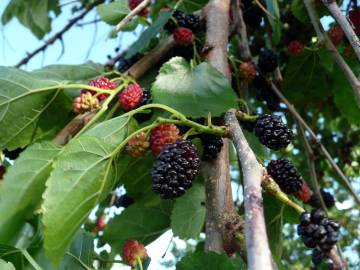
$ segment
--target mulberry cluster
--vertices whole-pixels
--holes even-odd
[[[141,98],[137,106],[138,107],[139,107],[153,103],[152,102],[152,98],[151,91],[143,88],[143,93]],[[140,123],[144,122],[148,120],[152,117],[153,114],[151,110],[150,112],[144,113],[140,113],[135,115],[134,118]]]
[[[203,155],[202,159],[206,161],[211,161],[216,159],[221,150],[223,145],[223,141],[221,137],[215,135],[207,134],[201,134],[200,137],[203,147]]]
[[[277,54],[273,51],[265,48],[265,49],[260,52],[258,62],[258,66],[262,72],[269,73],[267,72],[272,72],[277,68],[278,64],[278,58]]]
[[[166,24],[165,23],[164,29],[171,33],[173,33],[176,28],[181,27],[187,28],[194,32],[201,30],[201,21],[199,16],[193,14],[189,14],[185,15],[184,13],[179,10],[175,10],[172,15],[172,19],[171,17]]]
[[[160,194],[161,198],[166,199],[176,198],[184,194],[186,190],[191,187],[199,171],[199,167],[200,161],[197,154],[196,146],[190,141],[179,140],[175,143],[171,144],[167,144],[156,159],[153,165],[152,171],[153,191],[156,193]]]
[[[335,200],[331,193],[327,192],[323,190],[320,190],[320,193],[324,202],[326,207],[328,208],[332,208],[335,204]],[[315,194],[312,194],[310,199],[308,202],[312,207],[317,208],[321,208],[321,201],[317,194],[313,193]]]
[[[251,82],[255,79],[256,73],[256,67],[254,63],[250,62],[244,62],[240,64],[239,70],[240,78],[244,79],[247,82]]]
[[[339,26],[334,26],[330,28],[328,32],[328,36],[335,46],[338,46],[341,42],[344,36],[344,33],[341,27]]]
[[[173,35],[176,45],[187,46],[195,43],[195,37],[191,29],[190,29],[183,27],[179,27],[174,30]]]
[[[255,126],[255,134],[263,145],[273,150],[278,150],[284,148],[286,148],[288,144],[292,141],[293,137],[293,133],[282,121],[281,117],[275,115],[261,114],[257,120]]]
[[[136,267],[137,266],[139,261],[147,259],[148,257],[147,251],[144,246],[137,241],[135,240],[127,240],[124,244],[122,253],[122,257],[125,263],[132,267]]]
[[[254,78],[253,84],[256,90],[256,98],[260,101],[264,101],[266,104],[269,110],[274,111],[278,110],[278,109],[280,105],[280,101],[279,97],[275,94],[271,87],[261,75],[256,75],[255,80]]]
[[[127,86],[119,95],[119,101],[120,105],[125,111],[129,111],[134,109],[139,106],[137,105],[139,104],[143,94],[143,90],[138,84],[132,83]]]
[[[305,245],[310,248],[318,248],[322,252],[326,254],[331,250],[338,240],[338,232],[340,228],[339,223],[326,217],[324,212],[319,209],[311,211],[311,213],[307,212],[302,213],[300,217],[300,224],[297,229],[299,234],[302,238]]]
[[[296,41],[291,41],[288,46],[288,53],[294,55],[296,55],[302,53],[304,50],[305,46],[302,42],[295,40]]]
[[[303,185],[303,181],[302,177],[290,160],[284,159],[280,159],[276,160],[273,160],[268,164],[267,169],[268,174],[272,177],[279,186],[282,191],[288,194],[292,194],[301,191]]]

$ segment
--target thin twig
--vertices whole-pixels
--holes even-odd
[[[127,23],[131,21],[133,17],[134,17],[140,13],[143,9],[147,7],[151,1],[152,0],[143,0],[139,5],[128,14],[116,25],[115,30],[117,32],[121,30]]]
[[[344,32],[347,37],[357,56],[360,61],[360,41],[353,28],[345,16],[341,11],[335,0],[322,0],[322,1],[327,8],[338,23]]]
[[[249,145],[240,127],[234,110],[227,112],[225,120],[230,132],[230,136],[234,144],[238,157],[241,162],[244,177],[245,201],[245,236],[246,240],[247,264],[248,269],[255,270],[272,269],[273,267],[266,229],[263,207],[261,185],[264,174],[264,169],[258,162],[255,155]]]
[[[269,16],[274,20],[278,20],[278,18],[277,18],[266,9],[267,8],[263,6],[262,3],[259,2],[261,1],[255,0],[255,2],[262,11]]]
[[[72,26],[76,24],[79,20],[83,19],[93,8],[100,4],[104,2],[106,0],[96,0],[91,4],[80,14],[74,18],[70,20],[68,24],[63,27],[63,29],[58,32],[53,36],[49,39],[41,46],[32,52],[30,53],[18,63],[15,67],[18,68],[25,64],[26,64],[36,55],[41,52],[46,50],[48,46],[52,45],[56,40],[61,39],[64,33],[71,29]]]
[[[330,164],[334,169],[339,176],[345,186],[354,198],[359,205],[360,203],[360,199],[357,194],[352,187],[349,180],[347,178],[338,166],[325,147],[319,140],[316,135],[309,126],[304,120],[294,107],[286,98],[276,86],[274,83],[268,81],[270,84],[273,90],[281,100],[285,103],[287,107],[290,112],[294,117],[302,126],[306,128],[310,135],[314,140],[321,150]]]
[[[320,20],[315,8],[312,0],[303,0],[312,24],[318,37],[320,41],[325,43],[325,45],[344,74],[349,82],[352,88],[358,104],[360,104],[360,83],[359,81],[351,69],[344,60],[339,53],[334,45],[328,37],[324,31],[321,24],[320,25]]]
[[[241,0],[234,0],[233,3],[233,11],[235,19],[237,26],[237,32],[239,39],[238,45],[240,50],[241,58],[244,61],[248,61],[252,59],[252,57],[250,49],[248,42],[248,38],[246,25],[243,16]]]

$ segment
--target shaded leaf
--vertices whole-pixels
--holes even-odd
[[[304,4],[302,0],[293,0],[291,4],[291,10],[293,14],[297,19],[303,23],[309,23],[310,20],[309,20],[307,12]]]
[[[224,112],[233,107],[236,107],[236,96],[227,79],[218,71],[207,63],[203,63],[193,68],[192,69],[184,58],[174,57],[162,66],[158,75],[152,87],[153,98],[155,103],[161,103],[169,106],[183,113],[188,116],[195,117],[206,117],[209,112],[214,116],[219,116]]]
[[[176,269],[179,270],[210,270],[208,269],[215,270],[245,270],[246,266],[244,262],[238,257],[234,258],[230,258],[225,254],[218,254],[214,252],[206,252],[208,253],[200,252],[195,253],[186,255],[181,261],[176,264]]]
[[[151,207],[146,207],[142,204],[136,203],[125,209],[121,214],[110,221],[104,233],[103,240],[110,244],[115,250],[120,250],[126,240],[131,239],[135,239],[144,244],[145,245],[149,244],[170,228],[170,217],[173,204],[172,201],[162,201],[159,205]]]
[[[201,232],[204,225],[206,209],[205,208],[205,192],[203,184],[195,184],[191,189],[187,191],[185,195],[177,199],[174,205],[171,217],[171,227],[173,232],[175,236],[178,236],[183,239],[197,238]]]
[[[46,180],[49,176],[52,169],[51,165],[55,157],[60,151],[60,147],[48,142],[35,144],[27,148],[16,161],[14,165],[10,167],[6,175],[2,186],[0,190],[0,240],[1,243],[11,243],[11,240],[15,238],[18,232],[27,220],[32,216],[34,211],[41,201],[41,196],[45,189],[45,184]]]
[[[179,9],[182,10],[187,13],[193,12],[201,9],[210,1],[208,0],[183,0],[179,6]]]

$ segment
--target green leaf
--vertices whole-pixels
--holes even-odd
[[[1,18],[3,25],[7,24],[12,18],[16,17],[20,22],[22,24],[30,30],[38,39],[42,39],[46,33],[50,32],[51,28],[51,20],[48,14],[51,10],[58,16],[60,8],[56,5],[54,5],[48,0],[29,0],[25,1],[21,0],[12,0],[7,6]]]
[[[23,147],[30,143],[37,128],[39,118],[48,108],[52,104],[59,94],[59,90],[46,88],[58,86],[61,83],[51,80],[37,78],[26,72],[13,68],[0,67],[0,120],[2,124],[0,127],[0,149],[7,149],[12,150],[19,147]]]
[[[179,270],[210,270],[208,269],[215,270],[245,270],[246,266],[244,262],[238,257],[234,258],[230,258],[225,254],[218,254],[214,252],[206,252],[208,253],[200,252],[195,253],[186,255],[181,261],[176,264],[176,269]]]
[[[291,4],[291,10],[293,14],[297,19],[303,23],[309,23],[310,20],[309,19],[305,6],[302,0],[293,0]]]
[[[115,25],[121,21],[130,11],[129,7],[128,6],[128,0],[120,0],[116,1],[114,1],[114,2],[101,4],[97,6],[97,11],[101,19],[102,20],[107,23],[111,25]]]
[[[60,147],[48,142],[35,144],[27,148],[16,161],[14,165],[10,167],[6,175],[2,186],[0,190],[0,240],[1,243],[11,243],[11,240],[15,238],[18,232],[27,220],[32,216],[34,211],[41,201],[41,196],[45,189],[45,184],[46,180],[49,176],[52,169],[51,165],[55,156],[60,152]]]
[[[213,67],[206,63],[202,63],[192,69],[184,58],[174,57],[162,66],[158,75],[152,87],[153,98],[155,103],[161,103],[169,106],[183,113],[188,116],[195,117],[206,117],[210,111],[213,116],[219,116],[224,112],[233,107],[237,107],[236,100],[236,96],[227,79],[218,71]]]
[[[81,224],[86,218],[94,207],[113,189],[127,165],[116,161],[120,158],[115,151],[124,140],[133,130],[133,120],[129,117],[125,115],[101,123],[90,130],[78,138],[72,140],[64,148],[53,165],[54,169],[47,183],[47,189],[43,196],[44,197],[43,210],[44,211],[43,222],[45,227],[44,232],[45,239],[44,244],[46,252],[55,264],[59,263],[74,235]]]
[[[210,1],[208,0],[183,0],[179,6],[179,9],[187,13],[190,13],[201,9]]]
[[[115,250],[120,250],[126,240],[131,239],[135,239],[145,245],[149,244],[170,228],[170,216],[173,204],[172,201],[162,201],[159,205],[151,207],[146,207],[142,204],[136,203],[127,208],[119,215],[110,221],[104,232],[103,240],[110,244]]]
[[[16,270],[12,263],[4,261],[5,260],[0,259],[0,269],[3,270]]]
[[[272,37],[272,39],[275,45],[279,43],[281,40],[281,29],[282,25],[280,20],[280,16],[279,5],[277,0],[265,0],[268,12],[273,15],[273,17],[267,15],[269,22],[273,30]],[[274,17],[277,19],[275,21],[273,18]]]
[[[138,40],[131,45],[127,52],[126,57],[126,58],[130,58],[143,49],[149,44],[152,39],[156,37],[168,20],[171,16],[172,12],[161,12],[159,16],[155,21],[152,26],[148,27],[141,35]]]
[[[183,239],[197,238],[201,232],[204,225],[206,211],[204,201],[205,203],[205,195],[204,186],[201,184],[195,184],[185,195],[180,198],[176,200],[173,211],[171,217],[171,227],[173,232],[175,236],[178,236]]]
[[[336,105],[339,110],[349,122],[355,125],[360,125],[360,107],[357,102],[353,91],[348,81],[343,73],[336,64],[331,77],[334,79],[333,88],[334,96],[334,100]]]
[[[144,157],[138,158],[133,158],[127,157],[128,161],[129,160],[127,168],[120,180],[122,184],[123,183],[128,195],[136,201],[138,202],[142,202],[147,205],[150,205],[154,203],[159,203],[159,196],[152,191],[152,187],[151,168],[154,161],[153,154],[148,152]]]
[[[302,108],[303,109],[316,107],[321,102],[325,101],[332,94],[328,71],[324,69],[320,63],[320,58],[317,52],[311,52],[305,51],[304,53],[291,57],[285,73],[283,88],[285,92],[285,96],[298,108]]]
[[[88,63],[80,65],[52,65],[46,66],[40,69],[32,71],[30,74],[40,78],[46,78],[55,80],[60,81],[68,81],[75,82],[88,81],[103,74],[104,72],[104,67],[100,65],[96,64],[92,62],[88,62]]]

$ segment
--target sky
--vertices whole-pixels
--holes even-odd
[[[23,68],[30,71],[50,64],[79,64],[91,60],[95,62],[104,63],[106,62],[108,54],[115,55],[114,49],[119,46],[122,50],[127,47],[137,39],[137,35],[132,33],[125,33],[121,38],[113,39],[107,38],[112,27],[102,22],[95,24],[89,24],[81,27],[79,26],[74,27],[69,31],[64,34],[63,39],[65,46],[65,54],[58,60],[62,49],[61,44],[58,40],[54,45],[48,47],[45,53],[40,53],[36,56]],[[14,19],[4,27],[0,25],[0,66],[13,66],[21,60],[27,53],[32,51],[42,45],[44,41],[39,41],[28,29],[24,27],[15,19]],[[74,5],[67,5],[62,8],[62,14],[52,22],[52,32],[46,35],[45,40],[61,29],[68,21],[71,16],[71,7]],[[82,22],[91,22],[97,17],[95,10],[85,16]],[[2,14],[10,0],[0,0],[0,14]],[[63,0],[62,4],[70,0]]]

